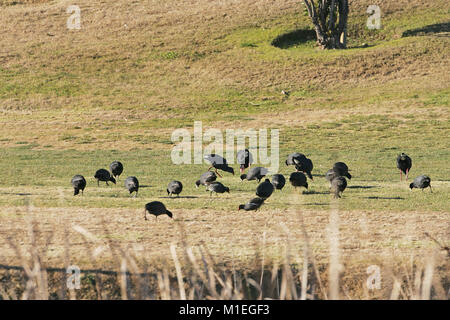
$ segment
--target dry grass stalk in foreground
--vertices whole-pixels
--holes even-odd
[[[286,226],[280,226],[287,234],[285,257],[282,265],[274,262],[270,271],[265,271],[268,265],[257,253],[255,260],[255,269],[248,271],[239,271],[216,262],[205,244],[193,248],[183,239],[184,266],[179,260],[176,245],[170,245],[170,254],[174,264],[176,276],[172,276],[174,270],[169,270],[170,261],[166,260],[162,269],[152,273],[147,272],[149,261],[139,261],[132,247],[124,248],[108,239],[106,244],[99,246],[93,242],[95,236],[79,227],[78,230],[84,235],[86,248],[94,266],[98,262],[96,258],[102,250],[110,249],[117,271],[91,270],[81,270],[83,287],[79,290],[68,289],[66,272],[70,259],[70,245],[67,238],[65,248],[65,269],[46,268],[45,264],[47,244],[52,240],[50,235],[39,244],[40,232],[36,221],[29,221],[30,255],[25,255],[22,248],[10,236],[7,240],[21,262],[21,270],[14,271],[6,270],[0,282],[0,298],[5,299],[138,299],[222,299],[341,299],[345,297],[349,299],[361,298],[349,292],[341,275],[343,271],[339,258],[338,209],[330,213],[330,258],[328,281],[322,282],[325,272],[320,272],[321,267],[316,265],[305,228],[302,228],[305,242],[302,260],[299,253],[291,251],[289,232]],[[421,260],[411,258],[409,267],[402,261],[399,268],[387,267],[393,284],[391,290],[384,295],[375,297],[379,299],[447,299],[448,281],[446,277],[440,277],[436,271],[436,259],[439,254],[436,250]],[[361,277],[353,280],[366,284],[366,278]],[[181,237],[184,237],[183,227],[180,223]],[[299,219],[302,226],[302,218],[299,212]]]

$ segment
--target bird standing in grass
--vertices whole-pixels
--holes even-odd
[[[343,176],[348,178],[349,179],[353,178],[352,177],[350,173],[348,172],[349,170],[348,166],[343,162],[337,162],[333,165],[333,169],[332,169],[336,174],[336,176]]]
[[[207,171],[201,175],[200,179],[195,182],[197,188],[201,185],[207,186],[208,185],[213,182],[217,179],[217,175],[213,172],[211,171]]]
[[[147,212],[153,215],[157,218],[154,219],[157,220],[158,215],[162,215],[166,214],[171,218],[173,217],[172,212],[166,209],[165,205],[162,203],[158,201],[152,201],[154,202],[150,202],[145,205],[144,218],[145,220],[149,220],[147,218]]]
[[[237,154],[237,159],[238,163],[240,166],[240,173],[243,174],[245,170],[246,169],[250,167],[250,166],[253,162],[253,157],[251,153],[250,153],[248,149],[244,149],[246,150],[240,150]]]
[[[287,166],[291,165],[295,165],[296,164],[295,161],[301,161],[302,159],[306,159],[306,156],[304,154],[298,153],[297,152],[295,153],[289,154],[285,162]]]
[[[431,181],[430,177],[429,177],[425,175],[421,175],[417,177],[416,177],[413,182],[409,186],[411,190],[414,188],[422,189],[422,190],[428,187],[430,188],[430,191],[432,194]]]
[[[313,165],[312,161],[308,158],[304,157],[305,158],[296,159],[298,158],[293,158],[293,161],[295,165],[296,170],[305,173],[312,181],[313,179],[313,177],[311,173],[313,169]]]
[[[223,177],[217,172],[218,169],[227,172],[232,173],[234,176],[234,169],[228,165],[227,160],[224,158],[216,154],[210,154],[205,156],[205,159],[211,163],[211,167],[207,170],[209,170],[214,167],[215,168],[215,172],[219,177]]]
[[[306,175],[301,172],[294,172],[292,173],[291,174],[289,180],[293,187],[294,186],[295,188],[300,187],[304,187],[307,189],[308,189],[308,185]]]
[[[74,196],[80,193],[78,192],[81,190],[83,196],[83,193],[86,186],[86,182],[85,178],[81,175],[76,175],[72,178],[71,183],[74,189]]]
[[[261,206],[264,203],[265,199],[259,197],[251,199],[248,203],[239,205],[238,211],[242,209],[246,211],[253,211],[251,210],[257,211]]]
[[[218,182],[214,182],[210,184],[209,184],[206,189],[208,191],[210,191],[210,196],[212,196],[212,193],[215,192],[217,196],[218,193],[223,193],[227,192],[228,193],[230,192],[229,188],[224,186],[222,183]]]
[[[123,170],[123,165],[121,162],[117,161],[113,161],[110,165],[110,169],[113,177],[118,179],[121,174],[122,174]]]
[[[168,185],[167,190],[166,190],[168,195],[171,197],[173,193],[179,197],[179,195],[181,192],[183,188],[183,186],[181,182],[179,181],[171,181]]]
[[[275,188],[275,189],[280,190],[284,187],[286,182],[285,177],[281,174],[275,174],[272,176],[272,180],[271,182]]]
[[[266,199],[270,197],[274,190],[274,186],[272,184],[269,179],[265,179],[265,181],[258,185],[256,191],[256,195],[261,198],[264,199]]]
[[[105,184],[109,186],[108,181],[114,182],[112,183],[116,184],[116,180],[111,176],[110,172],[105,169],[101,169],[97,170],[94,176],[95,179],[96,177],[99,187],[99,181],[103,181],[107,183]]]
[[[402,181],[402,174],[404,173],[406,176],[406,180],[408,180],[408,175],[410,170],[412,166],[412,160],[409,156],[404,153],[401,153],[397,158],[397,167],[400,171],[400,181]]]
[[[343,192],[346,188],[347,186],[347,182],[345,178],[341,176],[334,178],[331,182],[331,190],[334,194],[334,197],[337,198],[341,198],[341,196]]]
[[[241,180],[245,180],[245,179],[250,181],[252,180],[256,180],[259,182],[263,177],[267,175],[268,171],[268,169],[263,167],[255,167],[251,169],[250,169],[248,173],[249,174],[243,174],[240,176]]]
[[[134,192],[135,192],[134,198],[135,197],[137,197],[138,193],[139,186],[139,182],[137,178],[133,176],[131,176],[126,178],[124,184],[126,189],[129,191],[130,195]]]

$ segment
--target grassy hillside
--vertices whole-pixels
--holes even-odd
[[[280,236],[285,225],[291,231],[292,249],[301,252],[305,242],[298,218],[301,213],[318,262],[326,264],[328,260],[327,228],[329,211],[334,206],[323,176],[335,161],[346,161],[354,176],[338,205],[342,236],[342,255],[348,271],[393,258],[421,257],[437,244],[423,234],[427,232],[444,243],[449,241],[449,162],[450,158],[449,79],[449,33],[450,13],[447,1],[351,1],[348,50],[324,51],[317,49],[311,36],[312,26],[301,1],[169,1],[78,1],[81,11],[81,30],[66,29],[68,1],[0,1],[0,150],[0,238],[12,237],[26,248],[28,220],[39,220],[44,235],[53,234],[48,260],[51,265],[62,265],[64,233],[74,223],[81,225],[103,239],[110,239],[120,246],[142,245],[139,257],[151,259],[167,257],[169,243],[183,244],[177,228],[182,225],[192,246],[210,240],[210,250],[226,263],[248,266],[264,234],[268,261],[283,259],[286,236]],[[203,121],[203,128],[236,129],[280,129],[280,172],[288,176],[293,169],[284,165],[285,156],[295,151],[304,153],[314,161],[314,178],[308,191],[299,192],[289,185],[272,197],[259,213],[239,213],[236,208],[254,195],[256,182],[241,182],[238,177],[225,174],[221,181],[231,189],[231,193],[211,198],[202,188],[196,189],[193,182],[208,168],[207,164],[177,166],[171,163],[171,133],[178,128],[186,128],[192,132],[194,121]],[[414,159],[410,177],[428,173],[432,180],[433,192],[409,191],[408,182],[400,182],[394,159],[402,151]],[[97,169],[108,166],[112,160],[120,160],[126,165],[122,178],[115,186],[97,186],[93,175]],[[146,202],[160,199],[174,212],[174,222],[164,218],[144,224],[142,208]],[[382,11],[382,30],[368,30],[366,8],[377,3]],[[73,197],[69,179],[75,174],[83,174],[89,181],[84,197]],[[73,235],[72,245],[73,259],[86,266],[92,263],[86,255],[82,238]],[[143,186],[137,199],[131,199],[123,187],[124,177],[136,175]],[[184,184],[183,198],[165,199],[167,183],[175,178]],[[15,251],[4,241],[0,246],[0,259],[10,264],[19,264]],[[97,265],[107,268],[114,264],[110,256],[102,256]],[[101,226],[106,221],[113,235],[107,234]],[[448,278],[448,268],[441,271]]]

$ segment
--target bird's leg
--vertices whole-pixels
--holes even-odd
[[[402,181],[402,171],[400,169],[400,181]]]
[[[222,176],[218,173],[217,169],[215,169],[215,173],[220,177],[222,178]]]
[[[408,168],[406,171],[406,182],[408,180],[409,170]]]
[[[146,216],[146,212],[148,211],[144,210],[144,219],[147,220],[148,220]]]
[[[106,185],[109,186],[108,181],[106,181]]]
[[[432,193],[432,189],[430,184],[429,186],[430,190],[430,193]]]

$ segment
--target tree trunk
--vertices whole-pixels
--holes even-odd
[[[324,49],[342,49],[346,48],[347,37],[346,33],[349,9],[348,0],[304,0],[309,15],[312,20],[316,33],[318,45]]]

